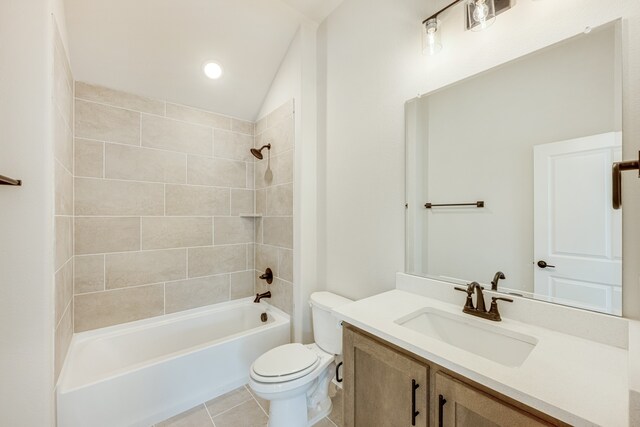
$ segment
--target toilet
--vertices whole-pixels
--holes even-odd
[[[339,322],[332,314],[333,309],[354,301],[329,292],[316,292],[311,295],[309,303],[311,307],[315,343],[307,345],[293,343],[280,346],[268,351],[258,358],[251,366],[249,385],[257,396],[270,401],[269,418],[269,427],[303,427],[313,425],[331,412],[332,404],[328,392],[329,384],[335,375],[336,371],[335,359],[342,354],[342,328]]]

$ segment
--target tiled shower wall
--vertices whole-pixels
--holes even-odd
[[[255,162],[256,212],[263,215],[256,223],[256,277],[263,273],[268,266],[272,269],[275,277],[272,285],[267,286],[264,281],[256,279],[256,291],[261,293],[269,289],[272,293],[271,303],[291,315],[293,308],[293,178],[294,152],[294,103],[289,101],[257,122],[255,144],[258,148],[268,143],[272,145],[270,152],[263,151],[265,159]]]
[[[249,150],[254,144],[254,124],[221,115],[76,82],[75,95],[75,236],[74,324],[76,332],[83,331],[249,296],[254,292],[254,245],[255,219],[240,216],[254,212],[254,162]]]
[[[54,85],[52,97],[53,111],[54,145],[54,185],[55,203],[54,207],[55,251],[54,263],[55,309],[55,328],[54,353],[55,365],[54,381],[57,381],[73,332],[73,196],[74,192],[73,169],[73,79],[66,52],[57,28],[55,28],[53,52],[54,63],[53,65]]]

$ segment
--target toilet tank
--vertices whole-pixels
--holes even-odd
[[[329,292],[316,292],[310,295],[310,304],[312,312],[312,318],[315,343],[323,350],[328,353],[336,355],[342,354],[342,328],[338,319],[331,313],[333,309],[352,302],[352,300]]]

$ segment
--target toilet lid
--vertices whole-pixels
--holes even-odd
[[[261,377],[279,377],[288,376],[305,370],[317,363],[319,357],[316,353],[299,343],[293,343],[280,346],[268,351],[257,359],[253,365],[253,371]]]

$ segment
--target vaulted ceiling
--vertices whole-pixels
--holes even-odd
[[[171,101],[250,120],[255,118],[284,56],[301,23],[306,20],[321,22],[343,0],[65,0],[70,56],[75,79],[155,98]],[[202,65],[209,60],[215,60],[224,67],[224,75],[219,81],[207,80],[202,71]]]

